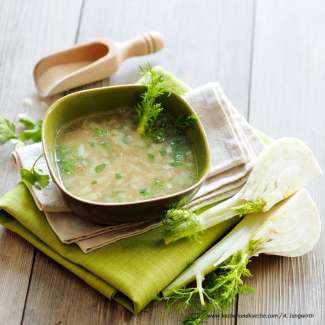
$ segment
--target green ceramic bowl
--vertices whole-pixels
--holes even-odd
[[[196,123],[194,127],[189,128],[187,132],[187,136],[192,143],[197,162],[198,174],[197,182],[190,187],[176,193],[156,198],[148,199],[142,201],[121,203],[101,203],[89,201],[76,196],[69,192],[64,186],[60,178],[55,156],[56,136],[58,131],[63,125],[72,121],[78,118],[87,116],[91,114],[105,112],[119,107],[126,106],[134,107],[137,102],[139,102],[141,94],[146,90],[146,86],[134,85],[128,85],[124,86],[115,86],[81,91],[65,96],[54,103],[49,109],[43,122],[42,139],[45,156],[52,178],[62,192],[63,196],[71,210],[84,219],[97,223],[104,224],[116,224],[161,218],[163,210],[177,203],[181,200],[189,201],[198,190],[206,177],[209,169],[210,161],[210,157],[206,135],[200,122]],[[162,96],[161,100],[164,107],[171,115],[176,117],[185,114],[195,114],[191,107],[182,97],[173,94],[169,96]]]

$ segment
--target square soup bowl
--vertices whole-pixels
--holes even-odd
[[[185,203],[190,200],[199,189],[208,174],[210,158],[207,139],[203,127],[199,121],[185,131],[186,135],[190,142],[196,159],[197,171],[197,180],[193,185],[181,191],[163,196],[134,202],[116,203],[98,203],[78,197],[68,191],[61,180],[56,159],[56,136],[61,127],[77,119],[97,113],[104,113],[123,106],[134,107],[139,101],[147,86],[137,85],[126,85],[124,86],[114,86],[80,91],[66,96],[53,103],[49,109],[43,122],[42,139],[44,154],[53,180],[60,190],[67,204],[75,214],[88,221],[100,224],[119,224],[129,222],[137,222],[147,220],[154,220],[162,218],[164,210],[181,202]],[[165,109],[171,116],[176,118],[185,114],[196,114],[188,103],[181,97],[174,94],[164,95],[159,99]]]

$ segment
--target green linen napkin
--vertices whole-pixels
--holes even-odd
[[[49,226],[43,213],[38,210],[28,190],[23,183],[19,183],[0,199],[0,224],[24,238],[42,252],[68,269],[87,283],[107,297],[115,300],[134,313],[140,312],[149,302],[192,262],[206,250],[219,238],[235,224],[237,220],[232,219],[206,231],[200,241],[183,240],[167,246],[163,242],[162,238],[163,232],[162,228],[155,229],[144,234],[126,239],[107,246],[85,255],[76,245],[67,245],[60,242]]]

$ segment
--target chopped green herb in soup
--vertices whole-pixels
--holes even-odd
[[[137,201],[170,194],[180,191],[194,184],[197,178],[195,159],[188,141],[182,130],[176,128],[166,115],[162,116],[155,131],[149,136],[140,136],[136,130],[136,114],[134,110],[126,108],[121,108],[110,113],[93,115],[83,119],[79,119],[64,127],[60,130],[57,137],[56,156],[61,178],[64,185],[71,193],[81,198],[97,202],[124,202]]]

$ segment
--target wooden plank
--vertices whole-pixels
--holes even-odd
[[[67,2],[63,0],[57,1],[45,1],[40,0],[28,1],[22,1],[2,0],[1,4],[0,17],[0,37],[1,41],[0,52],[0,114],[14,120],[19,112],[26,111],[22,104],[23,98],[35,92],[31,76],[33,66],[41,56],[60,47],[70,44],[75,34],[76,23],[78,19],[78,13],[80,6],[80,1]],[[17,236],[5,230],[1,226],[0,233],[0,268],[1,272],[0,279],[0,312],[2,324],[17,324],[21,322],[33,259],[33,248]],[[12,145],[5,145],[0,148],[1,167],[0,172],[0,195],[6,192],[18,179],[17,173],[9,155]],[[29,109],[28,113],[35,117],[43,115],[44,111]],[[64,26],[64,31],[57,26]],[[60,12],[59,16],[52,14]]]
[[[144,324],[143,319],[151,324],[169,324],[171,318],[170,314],[164,313],[161,316],[157,310],[157,304],[144,312],[137,317],[128,312],[121,306],[106,299],[93,289],[74,276],[67,270],[62,267],[42,254],[39,254],[35,261],[29,293],[29,297],[24,320],[24,324],[81,324]],[[182,316],[178,316],[178,322],[179,324]],[[171,320],[177,320],[174,316]]]
[[[19,324],[22,317],[24,306],[33,260],[33,248],[17,235],[1,228],[0,231],[0,247],[1,251],[0,260],[0,268],[1,272],[0,279],[0,309],[1,321],[4,324]]]
[[[325,99],[325,68],[324,64],[325,46],[322,32],[325,28],[325,7],[323,1],[258,1],[256,11],[255,40],[253,58],[253,73],[250,110],[251,123],[274,137],[287,136],[296,136],[305,141],[315,152],[322,166],[325,164],[325,151],[324,144],[325,132],[324,125],[325,115],[324,111]],[[238,324],[318,324],[325,324],[325,278],[325,263],[324,250],[325,240],[324,233],[317,247],[309,254],[303,257],[294,259],[273,257],[262,257],[252,263],[253,278],[246,282],[256,288],[256,294],[251,296],[240,296],[238,314],[278,314],[282,313],[293,314],[314,314],[314,318],[294,319],[266,319],[238,318]],[[325,212],[325,207],[321,199],[325,194],[325,183],[324,178],[314,182],[310,187],[312,194],[320,209],[322,216]]]
[[[215,1],[211,2],[183,1],[172,2],[164,1],[157,2],[140,0],[111,2],[97,0],[86,2],[80,28],[78,41],[82,42],[102,37],[124,40],[144,31],[155,29],[162,31],[166,36],[167,48],[162,52],[150,57],[132,59],[125,63],[112,79],[97,83],[95,86],[132,82],[138,79],[137,73],[138,65],[149,60],[153,64],[159,64],[170,70],[192,86],[198,86],[206,82],[220,80],[226,91],[243,113],[247,113],[252,18],[252,1]],[[182,316],[167,311],[162,304],[153,304],[137,317],[133,316],[121,306],[110,302],[59,266],[40,255],[36,257],[26,310],[25,324],[32,324],[122,324],[173,324],[180,323]],[[233,324],[235,319],[225,319],[221,321],[211,318],[208,324]]]
[[[86,1],[83,21],[80,30],[79,41],[85,41],[100,37],[122,41],[133,37],[146,31],[159,30],[166,36],[166,48],[155,55],[131,59],[125,62],[111,80],[112,84],[135,82],[138,78],[137,72],[139,64],[149,61],[152,65],[159,64],[168,69],[191,86],[196,87],[210,81],[220,81],[226,92],[244,115],[247,111],[249,74],[250,67],[252,17],[252,1],[194,1],[148,1],[140,0],[130,1],[122,0],[113,3],[101,0]]]

